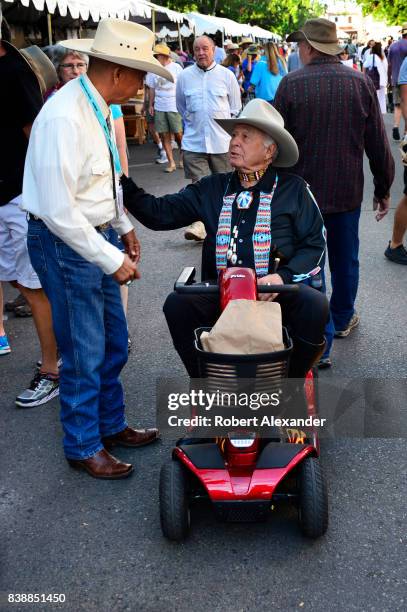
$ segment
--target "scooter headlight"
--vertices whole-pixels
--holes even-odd
[[[251,433],[239,434],[233,433],[228,436],[231,443],[233,447],[238,448],[247,448],[253,445],[256,437],[255,433]]]

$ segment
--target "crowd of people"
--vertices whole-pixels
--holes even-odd
[[[333,338],[346,338],[361,321],[355,307],[359,281],[359,221],[363,196],[363,153],[367,153],[374,182],[374,209],[378,222],[388,213],[395,166],[382,117],[390,103],[394,109],[393,140],[400,141],[404,171],[404,194],[395,213],[393,235],[384,254],[393,262],[407,264],[403,241],[407,225],[407,23],[403,26],[400,39],[383,50],[375,40],[359,53],[358,44],[339,45],[335,24],[325,19],[310,19],[283,44],[225,41],[224,50],[209,36],[196,37],[191,54],[173,51],[164,43],[154,45],[154,35],[148,29],[130,22],[106,18],[100,22],[94,39],[68,40],[46,51],[50,57],[25,56],[3,37],[0,41],[0,77],[8,90],[7,102],[2,96],[0,121],[7,148],[2,148],[0,171],[0,282],[11,282],[21,294],[6,310],[33,316],[41,348],[41,359],[31,384],[16,399],[17,406],[28,409],[60,396],[65,455],[70,464],[98,478],[123,478],[133,469],[107,452],[115,446],[139,447],[157,440],[157,429],[134,429],[127,424],[120,373],[127,359],[129,344],[126,317],[128,283],[138,278],[140,246],[127,211],[153,231],[185,227],[185,239],[203,240],[202,278],[212,280],[228,265],[253,267],[262,283],[298,283],[300,290],[293,298],[264,294],[263,299],[279,299],[285,322],[290,326],[294,343],[290,375],[301,379],[313,364],[330,368]],[[159,198],[144,192],[129,177],[124,121],[120,106],[144,89],[144,110],[149,132],[157,147],[157,162],[165,164],[168,174],[181,167],[190,183],[182,192]],[[191,378],[198,374],[192,344],[193,328],[211,324],[219,314],[215,302],[171,294],[163,307],[174,344]],[[4,325],[0,320],[0,356],[11,351]],[[324,259],[329,265],[332,289],[329,305],[325,295]],[[331,113],[340,99],[343,113]],[[4,307],[0,290],[0,312]]]

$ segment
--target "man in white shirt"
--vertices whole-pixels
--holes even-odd
[[[241,108],[240,90],[237,80],[232,72],[214,61],[215,45],[212,39],[206,36],[202,36],[195,39],[194,44],[194,56],[197,63],[185,69],[179,77],[177,82],[176,93],[177,107],[184,121],[184,132],[182,143],[185,177],[195,182],[211,173],[226,172],[230,170],[227,152],[229,148],[230,136],[216,123],[215,119],[224,118],[229,118],[238,114]],[[187,239],[203,240],[206,234],[202,224],[198,222],[187,228],[185,235]]]
[[[128,21],[106,19],[99,22],[95,38],[65,41],[62,45],[90,55],[89,73],[69,82],[47,102],[34,122],[26,159],[23,189],[23,208],[29,212],[28,245],[31,260],[51,304],[55,334],[63,362],[60,380],[61,419],[64,432],[64,451],[69,464],[97,478],[112,479],[127,477],[132,471],[132,465],[119,461],[106,450],[116,445],[134,447],[147,444],[157,438],[158,430],[135,430],[127,426],[124,411],[124,397],[119,375],[127,360],[127,325],[121,301],[119,284],[124,284],[138,277],[139,246],[131,223],[124,211],[119,180],[121,168],[111,123],[110,104],[123,104],[142,87],[144,74],[148,71],[172,78],[152,56],[153,35],[147,28]],[[125,250],[124,254],[113,244],[112,227],[121,235]]]
[[[155,129],[160,136],[169,164],[165,171],[172,172],[176,170],[176,165],[173,156],[171,142],[171,134],[173,134],[180,151],[179,167],[182,167],[181,147],[182,135],[182,120],[180,115],[177,111],[176,100],[176,84],[178,76],[182,73],[183,69],[180,65],[172,61],[170,56],[171,52],[168,46],[164,44],[157,44],[154,48],[154,55],[157,59],[173,76],[173,83],[157,75],[147,75],[148,79],[148,85],[150,89],[149,108],[149,114],[154,117],[155,125]]]

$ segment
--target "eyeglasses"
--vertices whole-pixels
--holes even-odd
[[[82,69],[86,68],[86,63],[82,62],[84,63],[79,63],[75,64],[71,63],[61,64],[60,65],[61,68],[71,69],[72,70],[76,68],[78,69]]]

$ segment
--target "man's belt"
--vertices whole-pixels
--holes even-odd
[[[106,223],[101,224],[95,227],[96,231],[105,231],[110,228],[110,222],[106,222]]]
[[[98,231],[105,231],[110,228],[110,222],[106,222],[95,227],[95,230]],[[30,220],[41,221],[42,221],[39,217],[30,213],[28,213],[28,217]]]

